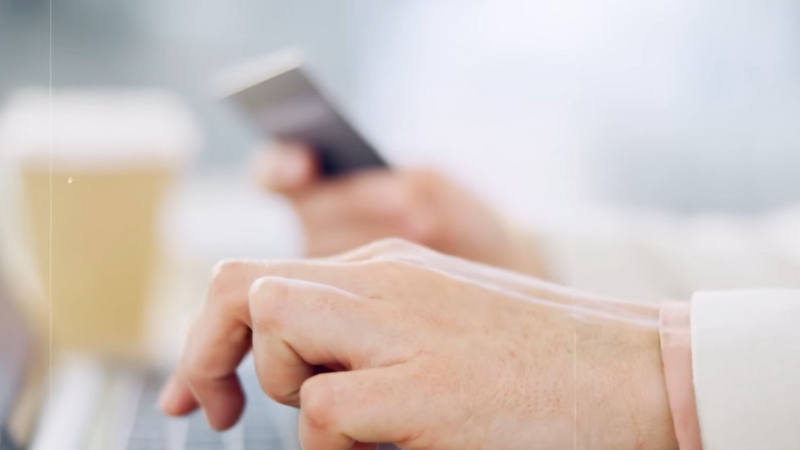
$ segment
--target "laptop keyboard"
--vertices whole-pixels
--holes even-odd
[[[279,404],[268,398],[261,389],[252,361],[247,361],[238,372],[247,396],[246,409],[240,422],[230,430],[220,433],[210,428],[202,411],[198,411],[185,418],[174,418],[163,415],[158,408],[158,398],[166,377],[152,374],[146,377],[133,424],[125,450],[302,450],[297,435],[297,425],[298,413],[296,409]],[[379,450],[399,450],[394,445],[382,444]]]
[[[150,375],[146,378],[127,445],[125,450],[301,450],[296,431],[298,412],[294,409],[274,402],[267,397],[262,392],[252,365],[248,364],[239,372],[247,397],[247,405],[242,419],[233,429],[220,433],[210,428],[201,410],[185,418],[173,418],[163,415],[158,408],[157,400],[165,379],[156,375]]]

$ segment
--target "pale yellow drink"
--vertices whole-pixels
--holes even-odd
[[[145,322],[162,255],[159,223],[168,189],[185,160],[184,156],[192,142],[185,123],[180,123],[181,111],[175,103],[151,94],[142,96],[135,93],[72,93],[54,96],[52,143],[42,142],[42,136],[24,136],[16,141],[24,221],[38,269],[52,327],[52,335],[57,346],[125,358],[141,356],[146,326]],[[41,123],[42,111],[35,114],[29,112]]]
[[[164,169],[143,170],[112,174],[80,173],[59,170],[52,172],[33,169],[23,169],[24,204],[28,206],[33,240],[45,291],[52,292],[53,335],[59,345],[116,354],[132,352],[142,339],[147,302],[151,293],[160,253],[157,225],[161,206],[173,173]]]

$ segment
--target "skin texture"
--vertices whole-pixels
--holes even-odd
[[[212,426],[222,430],[236,424],[245,403],[235,369],[251,348],[265,394],[280,402],[301,407],[299,434],[305,450],[375,449],[375,442],[391,442],[408,449],[454,450],[475,449],[676,449],[662,372],[656,309],[599,298],[498,269],[443,255],[400,240],[387,240],[333,258],[276,262],[230,261],[218,265],[206,306],[195,323],[178,369],[162,394],[161,404],[166,413],[181,416],[202,405]]]
[[[437,172],[429,170],[371,170],[353,174],[331,180],[320,178],[313,153],[298,143],[284,143],[276,145],[264,152],[258,165],[258,179],[265,189],[286,196],[293,204],[302,222],[305,234],[307,255],[314,257],[332,255],[381,238],[400,237],[445,253],[541,277],[545,274],[535,243],[527,236],[511,227],[477,197]]]

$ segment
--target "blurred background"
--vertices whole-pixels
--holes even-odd
[[[203,140],[180,188],[171,196],[163,223],[169,246],[205,261],[232,256],[282,256],[299,254],[302,244],[297,221],[284,201],[259,192],[252,179],[252,157],[264,140],[231,105],[215,100],[209,84],[216,69],[292,45],[306,51],[311,68],[360,128],[395,165],[431,165],[457,178],[507,214],[534,226],[554,226],[575,218],[583,208],[610,204],[668,211],[675,214],[716,213],[747,215],[773,211],[800,199],[800,3],[794,0],[605,0],[403,0],[388,2],[361,0],[143,0],[135,2],[105,2],[93,0],[0,0],[0,103],[24,88],[113,88],[160,88],[176,94],[188,106]]]
[[[52,3],[52,80],[54,86],[162,86],[179,92],[196,114],[206,140],[194,170],[198,175],[242,172],[258,137],[237,114],[212,98],[207,85],[214,70],[245,58],[291,45],[303,48],[324,83],[365,132],[394,162],[436,165],[465,180],[506,209],[531,220],[555,213],[568,200],[600,199],[687,211],[710,209],[753,212],[773,208],[800,196],[796,174],[800,161],[800,4],[791,0],[534,1],[488,0],[379,2],[364,0],[232,0],[103,2],[92,0],[64,0]],[[50,4],[44,0],[0,0],[0,99],[13,90],[31,85],[48,86]]]

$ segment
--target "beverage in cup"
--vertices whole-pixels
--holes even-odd
[[[53,338],[57,346],[123,357],[136,356],[142,349],[147,311],[161,259],[160,217],[169,188],[184,168],[198,145],[198,134],[190,115],[180,101],[170,94],[154,91],[77,91],[25,92],[13,96],[0,115],[0,152],[5,152],[14,163],[20,184],[23,227],[29,241],[51,317]]]

